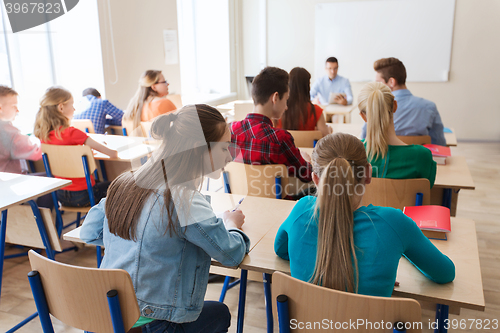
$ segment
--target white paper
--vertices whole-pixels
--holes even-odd
[[[173,29],[175,30],[163,30],[164,49],[165,55],[165,64],[168,65],[173,65],[178,64],[178,51],[177,34],[177,30]]]

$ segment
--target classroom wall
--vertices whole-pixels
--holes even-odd
[[[103,51],[103,63],[106,94],[106,98],[121,108],[126,108],[130,99],[137,89],[140,76],[146,69],[154,69],[161,70],[167,80],[170,84],[169,89],[170,93],[180,93],[180,65],[165,65],[164,54],[163,29],[177,29],[177,11],[176,0],[147,1],[127,0],[109,0],[111,11],[107,7],[108,1],[98,1],[99,19],[101,35],[101,43]],[[111,35],[111,25],[114,38],[114,52],[116,56],[116,72],[114,62]],[[111,15],[111,20],[109,20],[109,12]]]
[[[431,83],[409,83],[408,87],[413,94],[435,101],[445,126],[455,128],[459,140],[477,140],[500,141],[500,100],[497,96],[500,92],[500,81],[497,76],[500,71],[500,40],[496,35],[496,31],[500,31],[500,21],[497,16],[500,11],[500,1],[492,0],[475,1],[457,0],[453,38],[450,77],[449,82]],[[297,65],[308,69],[314,77],[314,30],[315,8],[316,3],[335,2],[331,0],[267,0],[267,65],[278,66],[288,71]],[[242,0],[246,10],[243,17],[244,69],[245,75],[253,75],[260,70],[259,58],[255,55],[259,49],[259,41],[255,36],[258,30],[256,26],[258,1]],[[364,83],[352,83],[353,92],[356,96]],[[362,122],[358,115],[354,115],[353,122]],[[342,76],[342,59],[339,59],[340,64],[339,73]]]

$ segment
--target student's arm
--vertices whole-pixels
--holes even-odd
[[[366,133],[367,123],[365,122],[362,127],[361,140],[362,138],[362,140],[366,138]]]
[[[28,136],[21,134],[19,130],[12,125],[12,129],[4,129],[7,130],[11,130],[12,135],[12,139],[10,145],[10,159],[21,159],[36,160],[40,160],[42,156],[41,146],[32,142]]]
[[[353,96],[351,87],[350,83],[348,79],[346,79],[345,87],[344,88],[344,92],[346,95],[347,104],[350,105],[353,103]]]
[[[287,226],[289,222],[290,216],[282,223],[282,224],[277,232],[274,244],[274,250],[276,254],[277,255],[281,258],[287,260],[291,260],[289,259],[288,246],[288,233],[286,229]]]
[[[250,248],[250,241],[248,237],[245,233],[238,229],[231,228],[227,230],[222,219],[216,217],[210,205],[206,201],[204,202],[195,195],[190,210],[190,216],[197,217],[201,217],[190,221],[185,228],[184,237],[190,242],[201,248],[214,259],[218,261],[223,265],[233,267],[239,265]]]
[[[99,143],[92,139],[93,138],[88,137],[84,143],[92,148],[107,155],[111,158],[118,158],[118,152],[115,150],[109,148]]]
[[[441,118],[437,109],[436,105],[433,103],[432,108],[433,117],[431,119],[432,123],[430,124],[429,125],[429,136],[430,134],[432,144],[438,144],[436,145],[446,146],[446,141],[444,135],[444,127],[442,123]]]
[[[80,230],[80,237],[85,243],[94,245],[103,246],[103,226],[105,218],[105,204],[106,198],[103,198],[97,205],[93,206],[87,214],[83,224]]]
[[[333,128],[327,125],[323,113],[321,113],[318,118],[317,127],[318,130],[321,131],[322,135],[325,136],[332,133],[333,132]],[[317,107],[319,106],[314,106]]]
[[[394,221],[398,221],[392,225],[397,228],[397,232],[402,242],[404,249],[404,256],[418,269],[428,278],[437,283],[443,284],[453,281],[455,277],[455,267],[452,261],[445,255],[441,253],[421,231],[414,222],[400,211],[395,210],[394,214],[400,216],[395,216]]]
[[[104,106],[106,114],[112,117],[112,119],[106,119],[106,124],[111,125],[121,126],[124,113],[123,111],[115,106],[107,100],[104,101]]]

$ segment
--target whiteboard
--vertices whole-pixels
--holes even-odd
[[[334,56],[339,60],[339,74],[355,82],[374,80],[373,62],[380,58],[395,57],[403,62],[407,71],[407,82],[431,82],[448,81],[450,66],[455,4],[455,0],[379,0],[377,1],[360,1],[325,3],[317,4],[315,10],[315,70],[316,78],[325,75],[324,67],[327,57]]]

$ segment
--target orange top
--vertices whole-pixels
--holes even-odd
[[[305,124],[299,124],[299,128],[296,130],[302,130],[306,131],[315,130],[316,128],[318,119],[321,117],[323,110],[320,106],[313,104],[314,105],[314,109],[316,116],[316,122],[312,113],[311,112],[311,103],[308,103],[307,106],[308,114],[310,115]],[[275,128],[282,128],[282,123],[281,119],[279,119],[276,124]]]
[[[177,109],[175,105],[168,99],[164,98],[164,99],[155,100],[149,103],[144,104],[141,116],[141,121],[145,122],[153,120],[157,116],[170,112]]]

